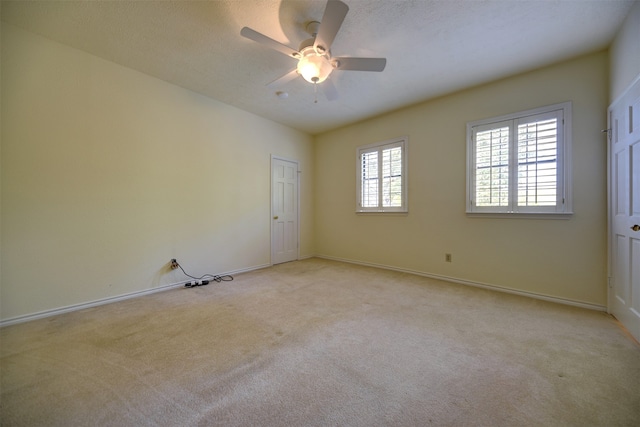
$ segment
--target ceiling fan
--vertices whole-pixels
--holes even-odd
[[[306,30],[311,34],[311,38],[305,40],[300,43],[298,50],[289,47],[248,27],[243,27],[241,31],[242,36],[282,53],[299,61],[297,67],[285,75],[267,85],[272,87],[281,85],[299,76],[316,86],[324,82],[323,88],[328,99],[332,100],[337,98],[337,91],[331,82],[327,80],[333,70],[356,71],[368,71],[379,72],[383,71],[386,65],[386,58],[338,57],[332,57],[330,49],[350,7],[338,0],[328,0],[321,22],[311,21],[306,26]]]

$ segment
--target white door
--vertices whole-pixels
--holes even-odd
[[[272,236],[271,263],[276,264],[298,259],[298,162],[272,157],[271,169],[272,179]]]
[[[610,261],[609,310],[629,331],[636,339],[640,340],[640,79],[637,79],[621,98],[609,107],[609,206],[610,218],[609,247]]]

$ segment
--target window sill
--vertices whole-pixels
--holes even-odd
[[[507,213],[475,212],[466,212],[467,217],[474,218],[489,218],[512,219],[556,219],[567,220],[572,218],[574,212],[552,213],[530,213],[532,212],[524,213]]]
[[[406,216],[408,215],[408,211],[355,211],[356,215],[363,215],[367,216],[372,215],[395,216]]]

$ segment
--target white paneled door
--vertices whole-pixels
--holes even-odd
[[[610,261],[609,310],[629,331],[636,339],[640,340],[640,78],[634,83],[623,96],[609,107],[609,251]]]
[[[272,238],[271,261],[273,265],[298,259],[298,229],[298,162],[272,157],[271,163],[272,183]]]

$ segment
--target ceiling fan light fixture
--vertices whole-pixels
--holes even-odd
[[[343,71],[369,71],[380,72],[384,70],[386,63],[386,58],[371,58],[343,57],[332,59],[331,54],[331,46],[350,8],[342,0],[327,0],[325,10],[321,21],[307,21],[305,29],[312,36],[301,42],[298,51],[248,27],[242,27],[240,35],[286,55],[297,60],[297,67],[278,79],[268,84],[269,87],[287,82],[299,76],[308,82],[314,84],[317,94],[317,84],[326,81],[334,69],[339,69]],[[325,85],[325,94],[329,100],[337,98],[336,89],[329,80]]]
[[[303,57],[299,60],[297,67],[298,73],[307,81],[314,84],[324,82],[333,70],[333,67],[327,55],[321,55],[316,52],[314,48],[311,46],[302,50]]]

